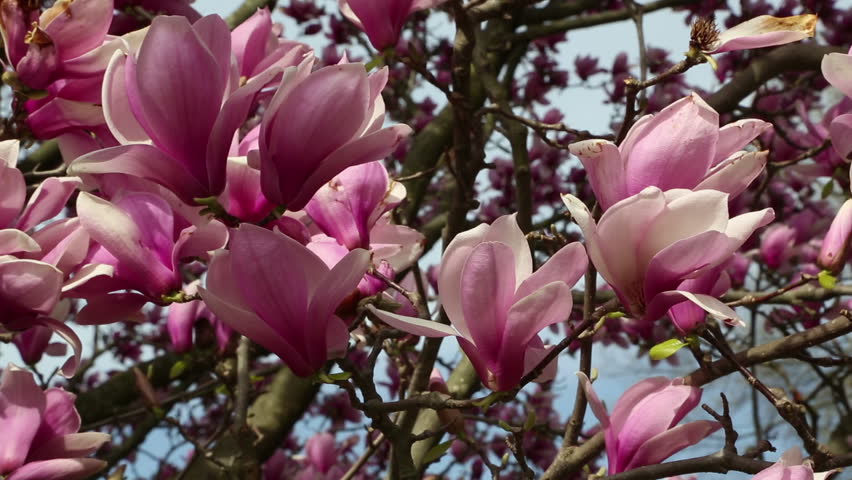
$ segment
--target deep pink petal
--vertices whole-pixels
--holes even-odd
[[[121,292],[94,297],[87,298],[87,303],[80,311],[75,318],[76,323],[83,325],[101,325],[125,321],[143,320],[142,308],[150,300],[141,294]]]
[[[98,150],[78,158],[70,165],[68,171],[68,175],[87,175],[124,174],[152,181],[175,193],[180,199],[189,204],[194,203],[194,199],[209,196],[206,186],[199,182],[180,164],[161,150],[153,146],[141,144],[125,145]]]
[[[37,445],[28,459],[30,462],[35,461],[59,458],[75,458],[84,457],[95,452],[106,443],[110,441],[111,437],[109,434],[98,432],[87,432],[83,433],[72,433],[53,437]]]
[[[672,428],[648,440],[641,445],[625,468],[627,470],[648,465],[657,465],[679,451],[696,444],[722,427],[718,422],[706,420],[700,420]]]
[[[481,353],[490,371],[494,371],[500,360],[502,339],[506,328],[507,314],[512,302],[515,290],[515,267],[514,254],[509,246],[503,243],[488,241],[475,246],[465,261],[461,276],[461,305],[470,333],[468,340],[472,341]]]

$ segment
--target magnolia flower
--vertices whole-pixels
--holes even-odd
[[[581,245],[575,242],[564,247],[536,272],[532,272],[532,257],[525,236],[518,226],[514,214],[498,218],[492,225],[482,224],[455,237],[444,252],[438,282],[440,301],[452,326],[369,308],[379,318],[395,328],[417,335],[432,337],[455,336],[486,385],[496,391],[513,389],[525,374],[537,365],[547,352],[538,334],[543,328],[567,319],[573,306],[571,288],[586,271],[588,260]],[[551,369],[537,380],[549,381],[555,373],[555,363]]]
[[[681,379],[670,380],[664,377],[654,377],[643,380],[634,385],[623,394],[616,404],[611,415],[598,397],[588,377],[579,371],[578,376],[592,410],[605,432],[605,442],[608,461],[608,475],[613,475],[636,468],[660,463],[675,453],[699,442],[720,428],[721,424],[715,421],[701,420],[678,425],[685,416],[700,403],[702,392],[700,388],[683,385]]]
[[[198,224],[194,225],[160,196],[146,192],[128,192],[109,201],[83,192],[78,197],[76,207],[81,224],[94,241],[86,260],[87,270],[77,275],[95,277],[71,290],[71,295],[86,298],[87,304],[77,315],[76,322],[86,324],[97,324],[113,322],[138,314],[142,306],[149,301],[161,303],[163,296],[180,290],[182,283],[180,267],[183,258],[206,257],[208,252],[223,247],[228,239],[227,229],[220,222],[193,218]]]
[[[722,33],[717,30],[713,19],[701,18],[693,25],[691,33],[691,47],[708,54],[781,45],[798,41],[815,35],[817,16],[812,14],[805,14],[788,17],[775,17],[767,15],[759,16],[737,25]]]
[[[683,301],[690,301],[717,318],[741,322],[737,314],[714,297],[690,291],[689,281],[699,277],[727,261],[756,229],[769,223],[775,217],[772,208],[728,218],[728,193],[711,190],[692,191],[675,189],[664,192],[656,187],[647,187],[638,194],[616,203],[596,223],[585,205],[575,197],[563,194],[563,199],[574,219],[583,231],[589,256],[603,278],[612,286],[625,308],[637,319],[656,320],[672,306]]]
[[[803,462],[802,454],[798,447],[793,447],[785,452],[781,457],[779,461],[755,475],[751,480],[825,480],[834,473],[834,471],[815,473],[810,462]]]
[[[821,69],[824,76],[829,83],[840,91],[847,97],[852,98],[852,48],[847,54],[833,53],[825,55],[822,60]],[[836,117],[830,124],[829,131],[834,149],[842,158],[846,159],[852,151],[852,114],[843,114]]]
[[[289,70],[264,114],[259,134],[259,154],[262,190],[268,199],[293,211],[302,209],[320,188],[348,167],[382,159],[392,153],[403,139],[411,133],[411,128],[403,124],[383,128],[385,108],[381,92],[388,80],[388,69],[384,68],[368,77],[363,63],[330,65],[309,74],[309,65]],[[330,121],[334,121],[334,128],[329,128]]]
[[[313,436],[309,439],[306,446],[307,458],[307,466],[296,476],[296,480],[338,480],[346,473],[345,469],[340,463],[340,454],[335,445],[335,440],[334,436],[328,433],[322,433]]]
[[[761,237],[760,251],[760,256],[766,265],[772,269],[778,269],[785,262],[789,259],[792,254],[792,248],[795,242],[796,234],[796,230],[784,224],[776,224],[767,228]]]
[[[570,152],[579,157],[585,168],[597,199],[605,210],[621,200],[641,192],[645,187],[656,186],[663,190],[682,188],[693,190],[711,189],[726,192],[732,197],[739,196],[764,169],[768,152],[748,152],[741,150],[759,135],[771,127],[769,123],[755,119],[741,120],[719,128],[719,114],[694,93],[673,103],[657,114],[644,116],[635,123],[620,146],[605,140],[586,140],[569,145]]]
[[[0,474],[7,480],[25,480],[53,478],[67,480],[77,480],[87,478],[103,469],[107,465],[104,461],[87,457],[110,439],[110,435],[98,432],[77,433],[82,423],[74,405],[75,396],[59,388],[53,388],[43,391],[38,387],[30,373],[10,364],[4,371],[0,385],[0,427],[5,434],[0,442]]]
[[[281,26],[272,23],[271,14],[268,8],[264,7],[234,29],[231,33],[231,49],[236,59],[241,77],[250,79],[271,68],[278,67],[284,68],[297,65],[311,52],[311,48],[305,44],[280,38]]]
[[[352,294],[369,266],[370,256],[366,250],[358,249],[351,251],[331,269],[318,257],[301,244],[285,235],[248,224],[243,224],[233,231],[229,250],[218,250],[214,255],[208,270],[206,288],[198,287],[202,298],[219,320],[276,354],[299,376],[308,376],[322,367],[330,355],[339,355],[345,350],[349,336],[347,325],[335,313],[339,305]]]
[[[169,308],[166,325],[170,340],[174,351],[180,353],[190,351],[193,346],[193,334],[195,325],[199,319],[206,318],[214,330],[217,343],[220,352],[224,352],[231,338],[233,331],[230,327],[217,319],[203,302],[199,300],[194,300],[189,302],[172,304]],[[200,281],[194,281],[183,290],[189,295],[196,294]]]
[[[75,69],[73,60],[99,47],[103,43],[113,17],[113,2],[101,0],[59,0],[39,15],[38,10],[28,11],[18,0],[1,0],[0,5],[0,19],[6,55],[23,83],[29,88],[42,89],[66,71]]]
[[[306,206],[305,211],[323,232],[334,238],[342,245],[350,249],[359,248],[368,248],[370,243],[370,231],[382,215],[395,207],[405,198],[406,190],[402,184],[390,181],[386,168],[379,160],[360,165],[349,167],[321,187]]]
[[[830,227],[824,238],[817,260],[817,264],[822,268],[836,274],[842,270],[848,258],[850,251],[850,240],[852,240],[852,200],[846,200],[840,209],[832,222]]]
[[[228,157],[232,150],[236,131],[241,127],[261,90],[282,74],[280,68],[269,68],[240,87],[237,69],[232,63],[231,35],[222,17],[213,15],[201,18],[192,24],[183,16],[156,16],[139,49],[115,51],[103,77],[103,115],[110,132],[121,145],[95,151],[76,159],[68,168],[71,173],[93,175],[123,174],[150,180],[172,191],[186,203],[192,204],[195,198],[204,198],[220,194],[225,186]]]
[[[445,2],[447,0],[337,0],[342,14],[360,29],[365,32],[373,45],[378,51],[396,45],[404,25],[410,15],[417,11],[433,8]]]

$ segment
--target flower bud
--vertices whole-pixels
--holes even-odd
[[[852,200],[847,200],[841,207],[833,221],[823,241],[823,244],[816,262],[820,267],[833,273],[837,273],[841,271],[849,255],[849,246],[850,234],[852,234]]]

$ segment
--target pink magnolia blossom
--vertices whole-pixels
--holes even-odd
[[[847,200],[843,204],[832,222],[830,227],[824,238],[817,260],[817,264],[822,268],[836,274],[842,270],[848,258],[850,251],[850,240],[852,240],[852,200]]]
[[[603,278],[611,285],[630,314],[638,319],[657,320],[672,306],[683,301],[689,301],[718,318],[741,323],[739,316],[731,309],[705,292],[696,293],[689,290],[691,282],[727,261],[756,229],[769,223],[775,217],[771,208],[730,218],[728,211],[728,194],[713,190],[671,190],[664,192],[656,187],[647,187],[638,194],[616,203],[596,223],[585,205],[577,197],[562,195],[573,218],[583,231],[589,256]]]
[[[700,403],[702,392],[700,388],[683,385],[681,379],[670,380],[664,377],[654,377],[642,380],[628,389],[616,403],[611,415],[598,397],[587,376],[579,371],[578,376],[592,410],[605,432],[605,442],[608,461],[608,475],[613,475],[636,468],[660,463],[675,453],[699,442],[720,428],[721,424],[715,421],[701,420],[679,425],[680,421]]]
[[[360,248],[368,248],[370,244],[370,232],[381,216],[395,207],[405,198],[406,190],[400,183],[390,181],[386,168],[379,160],[347,168],[318,190],[306,206],[305,210],[324,233],[334,238],[342,245],[349,249]]]
[[[769,268],[773,269],[777,269],[783,265],[793,253],[792,248],[795,242],[796,232],[793,228],[782,224],[777,224],[771,226],[766,229],[761,238],[760,250],[760,257]]]
[[[372,44],[378,51],[396,45],[406,21],[414,12],[435,7],[445,2],[447,0],[337,0],[342,14],[359,28],[366,33]]]
[[[779,461],[755,475],[751,480],[825,480],[835,472],[833,471],[817,473],[813,471],[812,464],[803,460],[801,452],[798,447],[793,447],[785,452],[781,457]]]
[[[341,461],[339,453],[335,445],[335,440],[334,436],[328,433],[322,433],[313,436],[309,439],[306,446],[307,456],[307,466],[297,475],[295,480],[339,480],[346,473],[346,469],[340,464]]]
[[[0,18],[6,54],[21,80],[30,88],[37,89],[44,88],[66,69],[72,69],[76,59],[101,46],[109,28],[113,13],[113,2],[109,0],[59,0],[39,15],[37,10],[29,11],[23,8],[18,0],[3,0],[0,4]]]
[[[657,114],[644,116],[635,123],[620,146],[605,140],[586,140],[570,145],[571,153],[578,156],[586,169],[591,185],[602,208],[606,210],[619,201],[641,192],[645,187],[656,186],[663,190],[682,188],[697,190],[713,189],[725,192],[734,197],[743,192],[764,169],[768,152],[748,152],[741,150],[763,132],[770,128],[772,124],[756,119],[741,120],[719,128],[719,114],[694,93],[673,103]]]
[[[252,78],[271,68],[278,67],[284,68],[297,65],[311,52],[311,48],[305,44],[280,38],[282,28],[280,24],[272,24],[271,14],[268,8],[262,8],[231,32],[231,48],[236,58],[240,76],[247,79]]]
[[[822,60],[821,67],[823,75],[828,82],[843,93],[847,98],[852,98],[852,47],[847,54],[833,53],[825,55]],[[852,114],[847,114],[838,115],[830,124],[829,131],[834,149],[842,158],[847,159],[852,151]]]
[[[804,14],[790,17],[776,17],[768,15],[762,15],[748,20],[721,33],[715,30],[715,26],[710,27],[698,47],[706,53],[718,53],[780,45],[795,42],[814,36],[818,16],[811,14]]]
[[[538,334],[543,328],[567,319],[573,306],[571,288],[585,272],[588,260],[580,243],[572,243],[563,248],[536,272],[532,273],[532,257],[525,236],[518,226],[514,215],[499,217],[492,225],[482,224],[457,236],[444,251],[438,282],[440,301],[452,326],[370,308],[379,318],[394,327],[413,334],[432,337],[455,336],[486,385],[493,390],[507,390],[516,386],[524,374],[534,368],[547,352]],[[548,382],[555,373],[555,363],[551,367],[539,380]]]
[[[91,324],[110,323],[136,314],[147,301],[163,302],[163,296],[181,289],[182,283],[179,266],[182,258],[206,257],[208,252],[222,247],[226,244],[228,236],[226,227],[217,221],[201,220],[195,225],[178,213],[162,197],[146,192],[128,192],[109,201],[87,193],[80,193],[76,206],[82,227],[88,232],[94,242],[85,261],[90,270],[77,276],[93,276],[84,284],[76,286],[69,295],[87,298],[87,304],[76,318],[78,323]]]
[[[231,35],[223,19],[215,15],[201,18],[191,25],[185,17],[157,16],[138,50],[115,51],[104,74],[103,113],[110,132],[121,145],[95,151],[76,159],[68,169],[75,174],[97,175],[120,174],[143,178],[159,184],[175,193],[186,203],[191,204],[195,199],[219,195],[225,187],[228,156],[234,148],[235,132],[241,127],[263,88],[282,74],[280,68],[271,68],[241,86],[236,68],[232,63]]]
[[[171,304],[167,316],[167,328],[174,352],[188,352],[193,346],[193,335],[195,324],[202,318],[206,318],[215,331],[216,339],[220,352],[225,351],[232,336],[233,330],[226,324],[218,320],[216,316],[212,314],[206,304],[199,300],[195,300],[188,302]],[[184,290],[188,295],[195,295],[200,282],[196,281],[187,286]]]
[[[86,478],[103,469],[107,465],[104,461],[87,457],[110,439],[110,435],[98,432],[78,433],[80,426],[80,417],[74,406],[74,395],[58,388],[53,388],[43,391],[35,384],[32,374],[13,365],[8,365],[4,371],[0,388],[0,424],[5,436],[0,441],[0,473],[6,480],[22,480],[60,478],[64,480],[77,480]]]
[[[268,199],[293,211],[302,209],[320,188],[348,167],[382,159],[391,154],[412,131],[407,125],[401,124],[382,129],[386,109],[380,93],[389,79],[386,67],[368,77],[363,64],[353,63],[328,66],[311,73],[304,67],[289,70],[263,117],[259,134],[259,161],[263,193]]]
[[[301,244],[285,235],[244,223],[232,233],[230,249],[217,251],[210,262],[206,288],[198,288],[201,296],[210,309],[221,321],[279,356],[298,375],[307,377],[323,366],[329,356],[341,354],[346,347],[349,336],[347,326],[335,313],[339,305],[353,292],[369,266],[370,256],[366,250],[356,249],[346,255],[333,269],[329,269],[322,260]]]

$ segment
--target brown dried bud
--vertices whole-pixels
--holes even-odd
[[[690,47],[702,51],[712,51],[719,40],[720,33],[716,26],[714,19],[709,17],[701,17],[692,24],[690,36]]]

